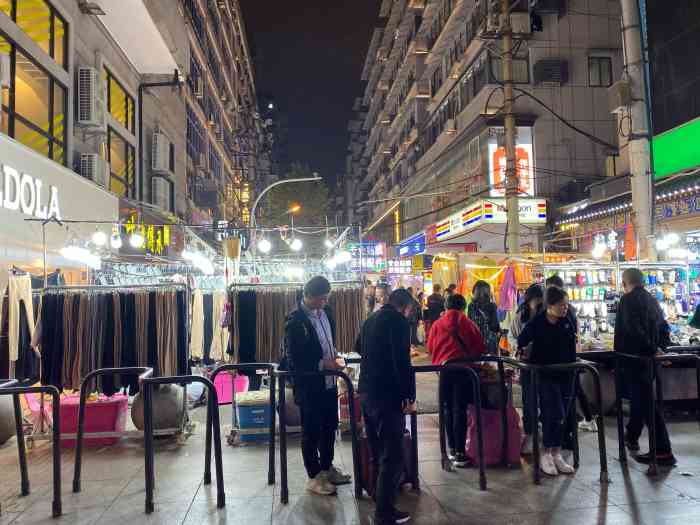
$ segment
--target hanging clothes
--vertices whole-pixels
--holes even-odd
[[[202,359],[204,355],[204,325],[203,302],[203,295],[200,289],[193,292],[192,312],[191,333],[190,351],[192,359]]]
[[[211,352],[214,330],[214,317],[213,294],[203,294],[203,362],[208,365],[212,364],[213,362],[211,358]]]
[[[26,314],[26,320],[29,324],[29,330],[30,338],[33,333],[35,321],[32,294],[31,277],[28,275],[10,275],[8,285],[8,338],[9,360],[12,362],[17,361],[19,354],[20,312],[20,303],[25,304]]]
[[[225,292],[215,292],[213,295],[213,336],[210,351],[210,358],[216,362],[226,362],[226,350],[228,345],[229,333],[227,326],[222,326],[224,318],[225,309],[227,301],[227,297]]]

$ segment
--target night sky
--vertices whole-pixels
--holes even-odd
[[[257,94],[273,97],[280,111],[286,113],[289,124],[289,161],[307,163],[333,186],[336,174],[343,173],[348,140],[347,123],[351,119],[354,99],[362,94],[361,73],[370,39],[378,18],[380,0],[272,0],[240,0],[251,50],[255,60]]]

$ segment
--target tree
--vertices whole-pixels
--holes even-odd
[[[314,181],[288,184],[284,184],[274,188],[262,199],[266,200],[264,207],[265,213],[259,222],[263,226],[273,227],[291,224],[291,214],[289,210],[298,205],[301,209],[294,213],[294,226],[324,225],[328,213],[329,197],[329,189],[325,181]],[[305,178],[314,176],[310,166],[299,163],[293,163],[285,179]]]

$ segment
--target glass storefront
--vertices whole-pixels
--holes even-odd
[[[62,164],[66,163],[65,153],[66,133],[66,89],[27,54],[0,34],[0,52],[10,56],[14,74],[7,95],[3,96],[2,111],[2,131],[33,150]]]
[[[67,69],[66,51],[67,47],[67,31],[65,22],[49,2],[42,0],[0,0],[0,11],[10,18],[49,56],[59,65]]]
[[[109,189],[115,194],[121,197],[133,198],[135,194],[135,149],[123,138],[119,135],[110,127],[108,130],[108,159],[110,166],[110,180]]]

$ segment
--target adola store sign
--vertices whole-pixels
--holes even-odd
[[[45,187],[41,180],[25,173],[21,173],[7,165],[2,165],[0,172],[0,208],[18,212],[28,216],[43,219],[55,218],[61,220],[58,192],[58,189],[54,186]]]

